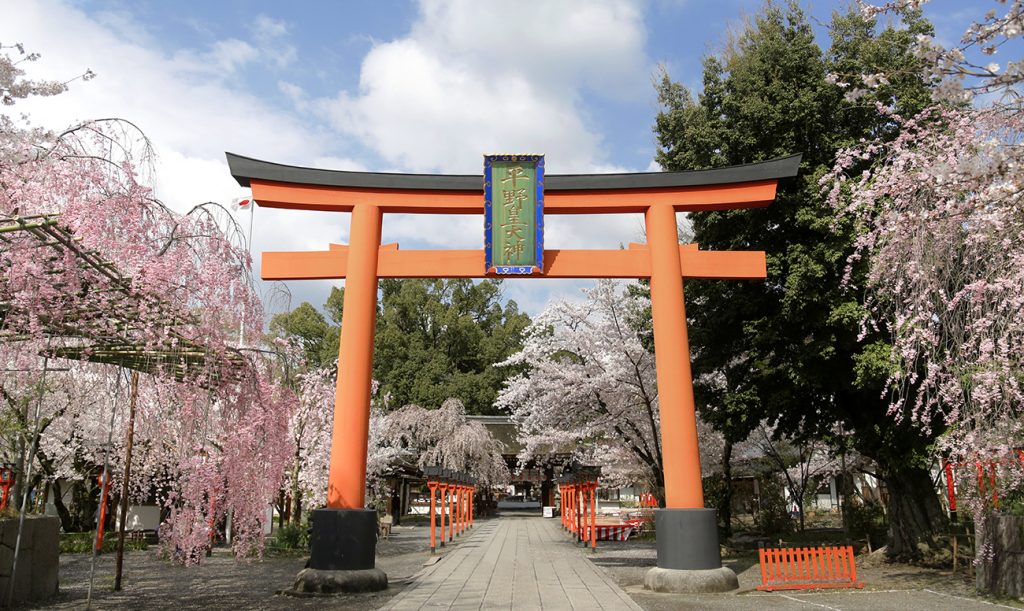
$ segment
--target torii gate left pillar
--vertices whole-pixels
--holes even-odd
[[[657,512],[658,566],[648,573],[644,586],[659,591],[719,591],[737,588],[735,574],[721,566],[715,510],[704,506],[682,282],[686,278],[765,278],[764,252],[703,252],[694,244],[679,246],[675,213],[766,206],[774,199],[777,180],[797,174],[799,155],[763,163],[694,172],[546,177],[544,214],[643,213],[646,220],[648,245],[631,244],[629,250],[545,250],[543,278],[650,278],[667,507]],[[227,154],[232,173],[242,186],[252,186],[254,198],[261,206],[352,212],[350,244],[319,252],[262,254],[262,277],[267,280],[346,278],[328,492],[328,508],[313,511],[310,568],[300,573],[296,589],[325,591],[386,588],[386,576],[374,566],[376,515],[364,508],[371,377],[378,277],[486,277],[483,251],[400,251],[396,245],[380,245],[383,213],[483,214],[482,181],[479,176],[432,176],[328,171],[277,165]]]

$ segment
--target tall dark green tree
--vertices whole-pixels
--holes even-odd
[[[513,373],[507,369],[493,367],[521,348],[523,331],[531,320],[520,311],[514,301],[501,305],[500,282],[487,280],[476,283],[466,279],[410,280],[383,279],[381,283],[382,297],[378,316],[373,376],[381,383],[380,391],[389,396],[393,408],[415,403],[428,408],[439,406],[448,398],[460,398],[469,414],[495,414],[494,401],[506,377]]]
[[[449,398],[460,399],[470,414],[495,414],[494,401],[506,378],[516,372],[494,366],[522,348],[522,333],[531,320],[513,301],[501,304],[500,281],[485,280],[478,283],[464,279],[381,279],[376,329],[373,376],[380,385],[379,391],[393,409],[412,403],[428,408],[438,407]],[[333,288],[324,306],[325,316],[306,301],[290,312],[274,315],[270,330],[277,335],[295,340],[303,348],[305,368],[333,367],[338,356],[340,327],[343,323],[344,289]]]
[[[277,314],[272,317],[269,327],[272,334],[297,341],[303,352],[305,363],[308,367],[318,367],[327,365],[337,358],[337,339],[333,340],[333,353],[331,337],[337,336],[337,328],[330,325],[323,315],[314,306],[307,302],[303,302],[291,311]]]
[[[848,444],[875,461],[889,492],[890,554],[902,557],[918,556],[918,541],[929,541],[944,525],[944,518],[926,466],[932,437],[889,416],[884,387],[888,347],[880,337],[859,338],[863,309],[857,293],[842,283],[856,228],[836,224],[832,210],[825,204],[818,180],[832,164],[839,146],[894,129],[874,112],[875,101],[912,113],[928,102],[928,85],[912,75],[915,61],[909,49],[916,33],[931,27],[914,13],[903,27],[883,29],[853,12],[833,15],[831,48],[824,53],[800,8],[794,2],[783,6],[769,4],[729,45],[726,53],[704,59],[703,91],[696,97],[664,74],[658,87],[662,109],[656,121],[660,165],[669,170],[686,170],[755,162],[803,152],[800,176],[781,184],[775,203],[761,209],[692,214],[694,237],[702,248],[718,250],[765,250],[769,277],[763,282],[688,281],[686,297],[697,397],[703,416],[734,442],[743,439],[762,418],[779,425],[780,434],[829,438],[836,444]],[[846,93],[857,88],[859,75],[896,71],[902,76],[858,98]],[[835,436],[837,423],[850,434]],[[846,90],[833,81],[850,82]]]

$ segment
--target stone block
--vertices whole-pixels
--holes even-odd
[[[15,541],[17,536],[18,524],[18,519],[2,519],[0,522],[0,546],[5,546],[13,549],[15,546]]]
[[[18,555],[18,563],[16,569],[14,590],[12,600],[16,604],[30,600],[31,596],[33,575],[32,570],[32,550],[20,549]],[[0,578],[0,609],[4,606],[10,582],[11,565],[9,561],[5,567],[4,576]],[[13,552],[7,556],[8,559],[13,558]]]
[[[47,516],[34,518],[34,541],[32,557],[32,578],[31,599],[36,600],[44,599],[57,594],[59,581],[59,540],[60,520],[55,517]]]
[[[986,518],[984,533],[985,542],[991,545],[991,560],[987,560],[978,566],[976,574],[976,586],[980,591],[996,595],[1018,597],[1024,596],[1024,545],[1024,517],[1004,515],[993,515]]]
[[[377,538],[377,514],[375,510],[359,509],[329,509],[313,509],[311,516],[310,560],[308,567],[324,571],[351,571],[372,570],[375,566],[375,549]]]
[[[25,518],[14,580],[13,600],[15,604],[45,599],[56,594],[58,586],[60,520],[51,516],[30,516]],[[10,583],[19,519],[0,520],[0,595],[0,605],[6,601],[6,594]]]
[[[685,570],[712,570],[722,567],[717,527],[717,511],[708,508],[684,509],[671,508],[655,510],[655,519],[657,538],[657,566],[662,569]]]

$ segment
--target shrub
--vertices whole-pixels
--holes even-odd
[[[1020,516],[1024,516],[1024,487],[1019,487],[1006,494],[1000,501],[1000,511],[1005,514]]]
[[[61,534],[59,545],[59,553],[91,553],[96,534],[95,530],[90,532],[67,533]],[[105,532],[101,552],[106,553],[116,552],[118,545],[117,532]],[[125,542],[125,550],[130,551],[147,550],[149,544],[143,539],[130,539],[126,537]]]
[[[719,473],[702,478],[703,489],[705,500],[705,505],[716,508],[717,512],[717,522],[720,533],[728,530],[723,518],[723,510],[728,494],[728,487],[724,475]]]
[[[760,506],[754,518],[755,527],[764,534],[770,536],[786,535],[793,532],[793,522],[790,516],[784,494],[782,485],[774,475],[768,475],[759,481],[760,495]]]
[[[850,537],[856,540],[863,539],[868,539],[873,547],[877,547],[885,540],[887,527],[886,518],[881,505],[875,502],[867,502],[862,504],[848,504],[845,509],[847,525]]]
[[[308,550],[309,544],[309,526],[303,523],[297,524],[289,523],[275,531],[273,538],[268,543],[268,548],[276,550],[296,550],[303,551]]]

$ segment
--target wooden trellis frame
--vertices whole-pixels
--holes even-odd
[[[51,346],[43,352],[48,356],[110,364],[145,373],[157,373],[206,386],[216,385],[223,377],[240,378],[248,363],[247,359],[236,349],[217,352],[187,336],[185,330],[197,322],[194,316],[177,308],[158,296],[133,289],[131,279],[97,251],[84,248],[70,229],[60,223],[59,214],[43,214],[31,216],[0,215],[0,266],[12,264],[4,256],[26,236],[35,242],[31,247],[50,250],[50,254],[41,254],[47,263],[57,264],[70,252],[77,266],[94,280],[95,292],[103,292],[108,303],[97,309],[70,298],[60,320],[41,318],[43,335]],[[0,283],[0,342],[26,341],[40,337],[19,325],[22,314],[4,294],[4,287]],[[147,320],[165,324],[167,340],[160,346],[144,340]],[[44,274],[55,275],[60,272],[55,265]],[[55,341],[63,341],[64,345],[55,345]]]

